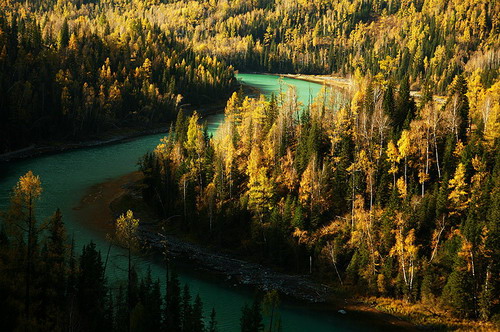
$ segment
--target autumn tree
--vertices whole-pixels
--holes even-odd
[[[130,210],[123,214],[116,220],[115,228],[116,226],[115,242],[127,250],[128,266],[127,270],[128,272],[128,289],[127,293],[128,315],[128,329],[130,329],[132,304],[131,305],[132,287],[132,252],[138,249],[139,245],[138,231],[139,223],[139,219],[134,218],[134,213]]]
[[[35,212],[36,203],[42,192],[41,179],[30,171],[21,177],[14,188],[13,195],[11,199],[11,209],[9,213],[9,223],[8,227],[12,227],[17,241],[24,254],[21,258],[24,263],[24,279],[25,283],[24,306],[24,311],[26,324],[30,324],[31,316],[31,293],[34,270],[34,261],[38,242],[38,238],[41,228],[37,223]]]

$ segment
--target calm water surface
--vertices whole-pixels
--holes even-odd
[[[30,170],[41,177],[43,189],[42,197],[38,204],[37,215],[39,220],[47,218],[59,207],[62,212],[69,236],[74,236],[78,251],[91,240],[95,241],[104,255],[108,249],[108,244],[101,234],[97,234],[80,223],[75,222],[73,207],[77,206],[84,194],[90,186],[118,177],[137,170],[137,161],[144,153],[153,149],[164,134],[153,134],[117,144],[77,150],[7,163],[0,164],[0,209],[4,209],[8,204],[11,190],[21,175]],[[199,293],[202,298],[207,316],[213,306],[216,310],[220,331],[239,331],[239,319],[243,305],[252,301],[253,291],[197,272],[196,266],[182,265],[179,269],[181,282],[189,284],[193,294]],[[280,309],[283,331],[342,331],[365,330],[369,328],[361,323],[349,320],[348,315],[344,316],[334,313],[325,313],[320,310],[290,301],[284,300]],[[238,79],[248,85],[258,88],[265,94],[285,92],[291,84],[296,87],[299,101],[306,106],[319,92],[321,85],[288,78],[281,79],[277,76],[256,74],[239,74]],[[108,267],[108,279],[111,285],[116,285],[117,281],[127,279],[123,267],[127,265],[123,253],[114,247],[111,251],[111,263]],[[165,271],[163,267],[149,258],[136,257],[135,261],[139,271],[145,271],[149,265],[155,278],[164,279]],[[223,119],[223,113],[206,118],[210,131],[214,132]]]

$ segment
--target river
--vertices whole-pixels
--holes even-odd
[[[91,186],[129,173],[137,169],[137,161],[145,152],[151,151],[165,134],[154,134],[115,144],[75,150],[61,153],[5,163],[0,166],[0,209],[4,209],[8,204],[11,190],[21,175],[31,170],[41,178],[43,189],[42,197],[38,203],[36,212],[39,220],[44,220],[60,207],[69,237],[73,236],[79,253],[81,246],[93,240],[104,255],[109,245],[103,236],[75,221],[73,208],[78,205],[83,196]],[[252,290],[198,272],[195,266],[181,266],[179,270],[181,282],[189,284],[193,295],[199,292],[204,304],[206,317],[212,308],[215,308],[220,331],[239,331],[239,321],[242,305],[252,302],[253,294]],[[283,299],[280,309],[283,331],[341,331],[365,330],[369,327],[356,319],[349,318],[349,314],[343,315],[291,300]],[[305,105],[320,91],[322,85],[289,78],[280,79],[278,76],[257,74],[238,74],[238,79],[243,83],[257,88],[266,95],[286,90],[291,85],[295,86],[300,101]],[[125,260],[120,250],[113,247],[107,274],[110,284],[117,280],[126,280],[126,274],[119,266],[125,266]],[[135,257],[135,261],[139,271],[145,271],[150,265],[154,277],[164,279],[165,271],[163,267],[149,258]],[[214,132],[224,117],[222,113],[206,117],[210,132]]]

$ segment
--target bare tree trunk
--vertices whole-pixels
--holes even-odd
[[[186,180],[184,177],[183,182],[183,197],[184,213],[184,218],[186,218],[187,213],[186,209],[187,211],[186,204]]]
[[[330,243],[329,253],[337,275],[341,285],[343,286],[343,282],[341,278],[340,274],[337,268],[335,255],[334,250],[334,246],[331,244]]]
[[[128,311],[127,309],[128,319],[127,330],[130,332],[131,330],[131,249],[129,244],[128,249],[128,286],[127,303]]]
[[[429,173],[429,141],[430,140],[426,139],[426,162],[425,173],[425,177],[422,182],[422,198],[425,194],[425,183],[427,176]]]
[[[32,197],[30,192],[29,197],[29,202],[28,227],[27,252],[26,262],[25,291],[25,303],[26,329],[28,328],[30,319],[30,310],[31,300],[30,296],[31,278],[32,253],[32,244],[33,240],[32,239],[33,235],[32,214]]]
[[[436,158],[436,162],[438,174],[438,177],[441,178],[441,174],[439,158],[438,148],[436,136],[434,134],[434,142]]]
[[[404,174],[405,184],[405,188],[407,185],[407,158],[405,155],[404,168]]]
[[[440,238],[445,228],[445,215],[443,215],[441,226],[441,228],[437,237],[436,244],[431,255],[431,257],[429,261],[430,264],[434,258],[438,248]]]

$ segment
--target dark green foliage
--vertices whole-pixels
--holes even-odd
[[[474,286],[471,274],[467,269],[467,265],[464,259],[460,257],[457,257],[454,269],[450,275],[443,291],[443,299],[447,304],[451,306],[455,313],[461,316],[468,317],[472,316],[474,312],[475,306],[473,295]]]
[[[77,295],[79,311],[81,315],[82,322],[84,322],[86,329],[95,330],[106,325],[107,318],[106,315],[107,304],[106,306],[107,290],[103,265],[100,252],[97,251],[95,243],[91,242],[90,244],[83,247],[79,262],[79,270],[77,282]]]
[[[189,288],[190,287],[186,284],[184,287],[182,295],[181,308],[182,312],[181,313],[182,330],[185,331],[193,331],[193,322],[194,324],[193,317],[193,309],[191,301],[192,300]]]
[[[59,31],[58,42],[58,48],[61,49],[67,47],[70,39],[69,27],[67,19],[65,19],[62,26],[61,30]]]
[[[153,282],[151,276],[151,272],[149,267],[147,274],[140,282],[138,292],[139,298],[139,302],[136,304],[132,314],[132,330],[137,331],[160,331],[162,324],[162,303],[159,280]]]
[[[191,326],[192,331],[204,331],[205,329],[203,317],[203,305],[201,299],[199,295],[197,295],[193,304],[192,309],[192,328]]]
[[[171,274],[170,278],[167,283],[167,287],[165,301],[164,325],[167,331],[181,331],[181,291],[179,282],[177,274],[174,270]]]
[[[210,315],[210,319],[207,330],[209,332],[216,332],[218,331],[216,317],[216,312],[214,308],[213,307]]]
[[[400,133],[404,127],[405,123],[408,125],[415,116],[416,108],[415,103],[413,99],[410,95],[410,90],[408,77],[406,77],[401,81],[397,96],[395,106],[395,111],[393,121],[393,126],[396,138],[399,138]]]
[[[19,246],[25,246],[14,241],[15,237],[5,231],[4,222],[0,226],[0,268],[3,272],[0,276],[0,317],[2,324],[2,330],[9,331],[27,328],[28,330],[59,331],[80,329],[84,331],[124,331],[129,329],[134,332],[147,331],[205,332],[203,305],[201,299],[198,295],[192,303],[187,284],[181,298],[179,281],[176,272],[172,272],[167,284],[167,295],[163,303],[159,280],[153,281],[150,268],[142,279],[132,268],[130,282],[126,288],[120,286],[112,295],[106,279],[103,261],[95,243],[91,242],[83,246],[81,255],[76,259],[74,253],[74,244],[68,246],[66,242],[66,233],[60,212],[58,209],[47,224],[47,233],[38,235],[43,247],[35,246],[32,253],[32,269],[35,273],[30,281],[31,314],[28,320],[25,314],[25,278],[16,277],[17,271],[25,271],[24,259],[18,259]],[[209,325],[210,331],[216,331],[215,311],[213,311]]]
[[[241,332],[256,332],[263,331],[264,329],[260,300],[256,299],[250,307],[247,303],[242,309],[242,315],[240,321]]]

